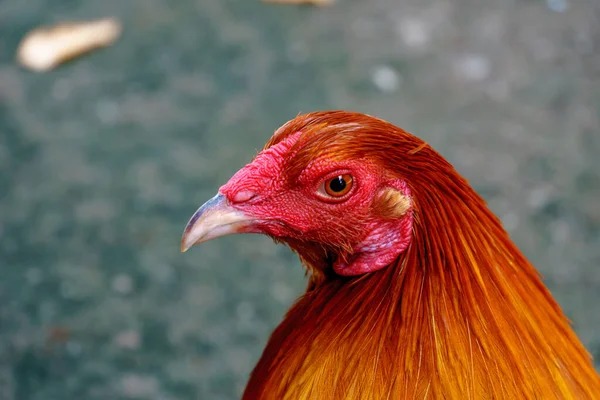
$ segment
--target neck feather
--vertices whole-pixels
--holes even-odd
[[[389,267],[371,274],[350,278],[325,273],[315,274],[306,294],[299,299],[273,334],[263,355],[252,375],[244,398],[349,398],[376,399],[445,398],[449,399],[492,398],[596,399],[600,393],[600,381],[589,356],[534,268],[518,250],[480,197],[469,186],[458,183],[443,190],[422,191],[415,200],[413,241],[407,250]]]

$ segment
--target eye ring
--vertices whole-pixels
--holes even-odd
[[[329,199],[338,200],[344,199],[347,194],[351,191],[354,185],[354,180],[351,174],[339,174],[334,176],[327,179],[322,182],[319,188],[319,194]]]

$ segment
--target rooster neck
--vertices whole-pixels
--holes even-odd
[[[462,399],[471,398],[530,398],[595,399],[600,392],[600,380],[587,353],[533,267],[512,243],[498,221],[473,191],[473,200],[458,213],[442,204],[427,204],[428,198],[416,207],[415,240],[397,262],[382,271],[350,279],[322,274],[313,278],[306,294],[295,304],[275,331],[251,377],[244,398],[302,399],[319,398],[379,399],[438,398]],[[436,212],[430,214],[418,213],[425,207]]]

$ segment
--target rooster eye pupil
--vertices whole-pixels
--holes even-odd
[[[329,186],[332,191],[337,193],[338,192],[342,192],[346,188],[347,184],[343,177],[342,176],[338,176],[330,181]]]
[[[326,195],[328,199],[335,199],[342,200],[349,193],[353,186],[353,177],[349,174],[342,174],[335,177],[329,179],[323,183],[320,190],[322,190],[322,195]]]

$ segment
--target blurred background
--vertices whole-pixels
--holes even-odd
[[[447,157],[486,199],[524,253],[534,262],[591,352],[600,360],[600,3],[595,0],[339,0],[329,7],[264,4],[257,0],[1,0],[0,11],[0,400],[141,399],[237,399],[273,328],[305,286],[304,272],[292,252],[260,236],[236,236],[207,243],[183,255],[178,250],[182,231],[192,213],[260,149],[276,128],[299,113],[322,109],[351,109],[382,117],[423,138]],[[23,35],[39,25],[116,15],[124,25],[123,37],[114,45],[44,74],[30,72],[17,65],[14,54]]]

